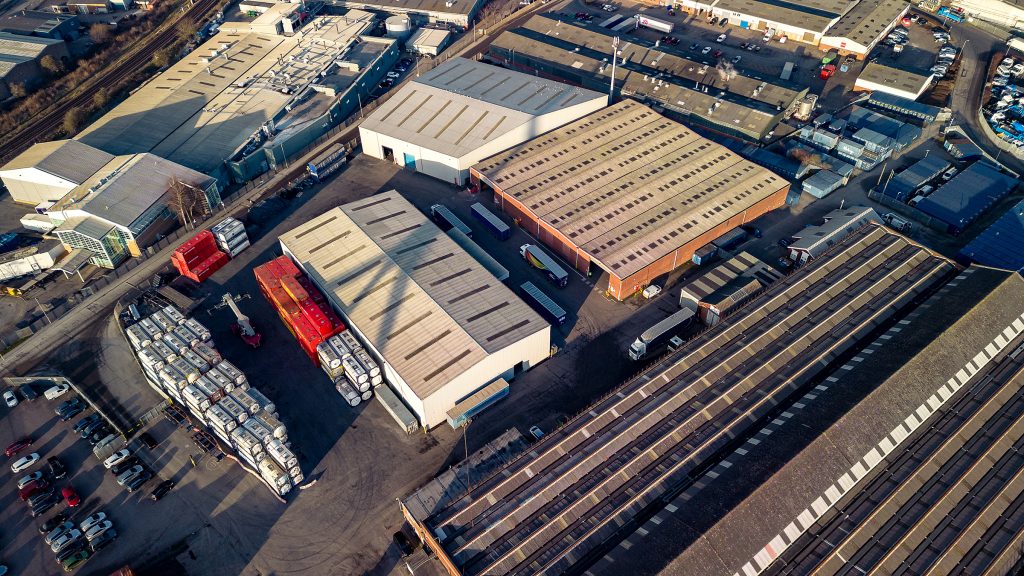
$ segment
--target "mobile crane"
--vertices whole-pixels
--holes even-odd
[[[221,303],[214,308],[219,308],[226,306],[230,308],[237,318],[237,322],[231,325],[232,332],[241,338],[246,344],[255,349],[261,345],[262,335],[256,331],[248,317],[240,311],[236,303],[238,301],[248,297],[248,295],[242,295],[235,297],[230,293],[226,293],[223,297]]]

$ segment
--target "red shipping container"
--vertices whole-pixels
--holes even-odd
[[[312,301],[308,293],[298,282],[295,277],[287,276],[289,277],[282,277],[280,281],[281,285],[289,294],[292,299],[298,303],[302,303],[305,301]]]
[[[297,276],[301,274],[300,270],[288,256],[281,256],[276,259],[282,270],[282,275]]]
[[[213,234],[205,231],[198,234],[184,243],[172,254],[172,259],[175,259],[191,268],[196,264],[201,262],[207,259],[218,251]]]

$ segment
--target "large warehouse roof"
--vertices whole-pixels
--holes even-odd
[[[114,158],[111,154],[73,140],[59,140],[35,144],[0,168],[0,172],[27,169],[36,169],[78,184],[84,182]]]
[[[728,12],[734,12],[821,33],[825,31],[831,23],[843,13],[851,3],[849,0],[816,0],[796,2],[790,2],[782,0],[720,0],[714,3],[716,10]]]
[[[908,434],[908,427],[920,428],[925,418],[946,402],[952,404],[948,382],[973,361],[981,368],[993,358],[997,346],[1010,351],[1023,340],[1020,318],[1024,313],[1024,281],[1019,276],[993,270],[969,269],[907,317],[804,397],[780,419],[768,425],[701,480],[702,488],[688,489],[670,504],[675,511],[661,513],[643,526],[645,535],[631,538],[632,548],[618,548],[609,555],[607,563],[592,570],[594,574],[618,574],[616,567],[628,565],[634,575],[657,574],[753,574],[761,571],[819,517],[838,502],[842,492],[861,489],[843,476],[861,479],[873,465],[884,469],[898,462],[901,448],[892,449]],[[878,446],[880,441],[892,455],[887,461]],[[886,436],[896,429],[896,442],[885,444]],[[806,574],[815,572],[808,565],[791,573]],[[878,526],[886,522],[887,516],[872,521]],[[910,458],[923,459],[925,455],[909,453]],[[983,368],[989,373],[996,361]],[[846,504],[841,510],[858,510]]]
[[[623,279],[787,186],[788,181],[632,100],[626,100],[480,162],[472,170],[556,229],[613,274]]]
[[[1011,175],[1001,173],[995,166],[984,161],[976,161],[917,204],[917,209],[948,224],[959,232],[999,200],[1011,192],[1020,182]]]
[[[490,354],[545,328],[548,324],[395,190],[333,209],[282,235],[280,241],[320,287],[332,287],[327,294],[364,338],[393,367],[418,397],[425,398]]]
[[[290,37],[251,32],[222,31],[143,86],[124,101],[81,132],[75,139],[114,154],[149,152],[205,173],[211,173],[221,168],[225,160],[241,147],[270,119],[281,121],[279,114],[300,89],[323,78],[319,75],[344,55],[347,46],[371,24],[365,19],[348,20],[335,15],[325,27],[321,16],[307,24],[301,34]]]
[[[960,256],[983,265],[1012,270],[1024,271],[1024,204],[1023,200],[1009,210],[960,251]]]
[[[869,62],[860,73],[855,85],[871,90],[876,90],[903,95],[911,95],[916,98],[929,86],[934,74],[927,71],[922,71],[885,65],[878,62]]]
[[[362,128],[454,157],[462,157],[507,133],[530,123],[537,117],[579,104],[607,97],[599,93],[462,58],[453,58],[406,85],[362,123]]]
[[[777,282],[716,327],[700,335],[536,443],[528,453],[475,485],[472,493],[418,520],[432,537],[431,547],[448,557],[463,575],[494,574],[581,573],[605,547],[629,537],[638,519],[665,509],[664,497],[690,485],[695,470],[720,456],[735,438],[744,436],[758,419],[769,414],[846,353],[886,321],[951,274],[953,264],[880,227],[872,225],[852,235],[829,254]]]
[[[893,21],[907,10],[909,3],[905,0],[861,0],[840,18],[826,33],[826,38],[847,39],[866,48],[876,41]]]

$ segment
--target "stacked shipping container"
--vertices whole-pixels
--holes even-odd
[[[351,331],[345,330],[321,343],[317,349],[322,368],[335,385],[337,390],[352,407],[356,406],[363,400],[369,400],[373,394],[373,389],[383,384],[383,376],[379,366],[363,348]]]
[[[216,351],[208,330],[195,320],[186,317],[171,305],[125,328],[126,335],[150,384],[161,393],[186,407],[197,420],[209,428],[217,438],[234,449],[243,463],[254,473],[258,475],[280,495],[284,495],[304,479],[296,458],[289,448],[287,430],[279,420],[275,405],[264,395],[250,386],[244,374]]]
[[[213,234],[209,231],[202,231],[173,252],[171,262],[181,275],[201,283],[226,264],[229,258],[227,254],[218,250],[217,244]]]
[[[275,308],[284,323],[298,341],[304,352],[316,363],[320,363],[317,351],[318,346],[332,336],[345,330],[345,326],[331,308],[326,299],[298,269],[287,256],[281,256],[254,269],[255,276],[262,293]]]
[[[231,258],[235,257],[242,251],[250,245],[244,226],[241,222],[234,218],[229,217],[212,227],[211,231],[220,250],[225,253]]]

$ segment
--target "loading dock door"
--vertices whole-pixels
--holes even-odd
[[[742,29],[747,29],[750,27],[748,21],[742,21],[741,20],[740,25]]]
[[[404,163],[405,167],[414,170],[416,169],[416,160],[414,156],[408,153],[404,153]]]

